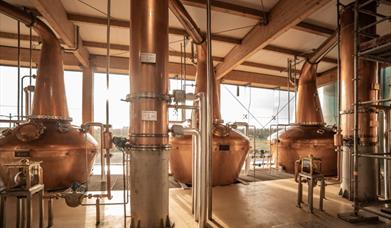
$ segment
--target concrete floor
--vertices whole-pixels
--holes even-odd
[[[215,227],[294,227],[314,227],[318,228],[329,227],[353,227],[353,226],[340,220],[336,217],[337,213],[352,211],[351,202],[340,198],[337,194],[338,190],[338,185],[329,185],[326,189],[326,199],[324,203],[325,212],[315,210],[314,214],[308,213],[306,207],[300,209],[296,207],[296,192],[297,184],[291,179],[277,180],[251,183],[248,185],[238,184],[227,186],[214,188],[213,192],[214,196],[213,201],[214,221],[210,226]],[[54,214],[55,216],[54,227],[68,228],[95,227],[95,207],[86,207],[70,208],[66,206],[63,200],[57,200],[54,205],[55,209]],[[170,189],[170,216],[175,223],[175,227],[198,227],[191,215],[191,190]],[[124,227],[123,206],[107,206],[102,208],[102,222],[101,227]],[[15,227],[15,205],[14,201],[10,201],[7,205],[7,218],[8,222],[7,227]],[[391,227],[391,224],[379,223],[380,224],[370,225],[361,224],[360,227]],[[116,191],[115,198],[111,201],[116,202],[121,200],[122,192]],[[318,197],[315,197],[315,209],[318,205]],[[314,192],[318,196],[318,189]],[[306,195],[303,196],[306,202]]]

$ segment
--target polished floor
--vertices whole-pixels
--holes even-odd
[[[296,208],[296,194],[297,184],[291,179],[283,179],[269,181],[248,183],[248,185],[240,184],[214,188],[213,193],[213,216],[214,220],[211,224],[212,227],[294,227],[314,227],[318,228],[329,227],[354,227],[337,218],[337,213],[351,211],[351,202],[340,198],[337,194],[338,190],[338,185],[329,185],[326,189],[326,199],[324,202],[324,212],[315,210],[314,214],[308,213],[306,207],[300,208]],[[56,200],[54,206],[54,227],[68,228],[95,227],[96,215],[94,206],[84,207],[70,208],[66,206],[63,200]],[[175,189],[170,189],[170,216],[175,223],[175,227],[198,227],[191,215],[191,190]],[[102,221],[99,227],[124,227],[123,206],[106,206],[101,209]],[[7,205],[7,227],[15,227],[15,201],[10,201]],[[391,227],[391,224],[383,223],[370,225],[366,224],[358,225],[361,227]],[[116,190],[115,197],[111,202],[117,202],[121,201],[122,192]],[[318,197],[319,193],[317,188],[314,205],[317,209]]]

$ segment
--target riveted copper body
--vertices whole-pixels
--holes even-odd
[[[294,165],[296,160],[312,155],[322,160],[322,174],[329,176],[334,176],[337,172],[337,154],[334,145],[334,134],[333,130],[324,126],[322,112],[316,86],[316,74],[317,64],[312,64],[307,61],[302,68],[298,86],[296,113],[296,124],[290,127],[277,138],[280,140],[272,142],[272,151],[275,159],[278,159],[277,163],[290,173],[294,173]]]
[[[279,142],[272,145],[272,149],[275,156],[278,149],[278,164],[282,166],[287,173],[294,173],[294,167],[295,161],[310,155],[322,159],[322,174],[329,176],[334,176],[337,171],[337,164],[336,166],[337,156],[333,141],[334,132],[332,129],[319,125],[299,125],[295,126],[292,126],[285,132],[279,136]]]
[[[219,93],[219,82],[214,81],[213,86],[213,102],[214,106],[213,110],[214,128],[212,158],[212,175],[213,185],[226,185],[234,183],[239,175],[241,169],[249,149],[249,141],[247,137],[239,132],[222,125],[221,120]],[[207,64],[206,45],[204,42],[204,38],[198,27],[186,11],[182,4],[177,0],[170,0],[170,8],[197,45],[197,61],[196,84],[195,93],[203,92],[207,92]],[[170,158],[170,166],[172,174],[176,180],[183,183],[192,184],[192,136],[184,136],[182,137],[171,137],[170,140],[172,147]],[[192,118],[196,118],[197,114]]]
[[[22,124],[15,128],[7,130],[0,138],[0,165],[14,161],[19,160],[23,157],[27,157],[31,160],[42,161],[41,167],[43,168],[45,189],[50,190],[68,188],[72,182],[85,183],[90,174],[97,149],[97,142],[92,136],[77,129],[72,127],[69,119],[65,93],[62,50],[59,41],[49,27],[36,18],[32,28],[39,34],[42,41],[42,46],[33,102],[32,114],[27,123]],[[2,1],[0,3],[0,11],[5,14],[16,19],[20,20],[27,25],[32,24],[32,19],[29,14]],[[6,184],[10,184],[10,178],[1,167],[0,173],[1,177]]]

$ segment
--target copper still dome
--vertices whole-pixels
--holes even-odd
[[[4,130],[0,136],[0,182],[7,187],[13,187],[13,178],[1,165],[17,161],[24,158],[35,161],[42,161],[41,165],[44,171],[43,178],[45,190],[50,190],[67,188],[74,182],[85,183],[90,174],[96,153],[97,149],[97,142],[90,134],[72,126],[68,113],[67,103],[65,93],[63,62],[62,50],[60,44],[60,42],[52,31],[47,25],[37,18],[33,18],[30,13],[24,11],[5,2],[0,1],[0,12],[18,20],[27,25],[32,27],[40,36],[42,43],[40,58],[38,66],[38,71],[31,115],[29,116],[27,121],[20,124],[13,128]]]
[[[28,157],[28,159],[36,161],[42,161],[41,165],[44,171],[43,180],[45,185],[45,189],[51,190],[67,188],[74,182],[82,183],[86,182],[91,170],[97,149],[97,142],[91,135],[73,127],[69,121],[31,119],[30,121],[19,125],[15,128],[4,131],[3,135],[0,139],[0,165],[19,160],[24,157]],[[6,186],[13,186],[11,178],[4,168],[0,166],[0,176]],[[34,134],[33,138],[31,134]]]
[[[238,177],[249,149],[249,141],[247,137],[240,132],[219,124],[218,129],[224,129],[224,134],[222,135],[218,133],[222,130],[216,130],[213,139],[212,164],[213,186],[226,185],[234,183]],[[181,137],[170,137],[170,143],[172,146],[170,164],[171,171],[175,179],[181,183],[190,184],[192,183],[192,136],[183,136]]]
[[[334,141],[334,131],[330,128],[322,126],[313,126],[297,125],[289,128],[278,137],[278,143],[276,142],[272,143],[272,150],[274,154],[274,158],[278,158],[278,165],[282,166],[287,173],[295,173],[295,166],[294,168],[295,161],[300,159],[309,155],[322,159],[322,173],[327,176],[332,176],[336,175],[337,169],[336,160],[337,162],[337,153],[335,152]]]

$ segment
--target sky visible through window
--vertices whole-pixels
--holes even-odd
[[[221,109],[222,117],[225,123],[239,121],[248,123],[258,127],[256,128],[267,127],[271,124],[282,123],[287,123],[288,119],[288,111],[287,107],[288,95],[287,91],[255,88],[243,86],[225,85],[221,85]],[[95,73],[94,80],[94,117],[96,122],[105,122],[106,118],[106,99],[109,98],[109,123],[116,129],[126,128],[129,124],[129,103],[122,101],[129,92],[129,79],[126,75],[110,74],[110,87],[108,92],[106,88],[106,74]],[[13,67],[0,66],[0,111],[1,119],[5,119],[9,114],[16,115],[17,97],[17,68]],[[64,71],[65,83],[68,106],[70,115],[73,119],[73,124],[80,125],[82,120],[82,73],[75,71]],[[186,91],[190,93],[194,92],[194,82],[190,81],[182,82],[177,80],[171,79],[169,84],[170,92],[175,89],[180,89],[186,87]],[[170,120],[176,120],[181,119],[181,113],[174,110],[169,111]],[[290,105],[291,115],[290,121],[294,123],[294,93],[291,93],[291,101]],[[21,76],[29,74],[29,68],[21,68]],[[190,119],[190,112],[185,117]],[[26,78],[25,85],[29,82]],[[1,127],[7,126],[2,123]],[[34,68],[33,74],[36,72]]]

